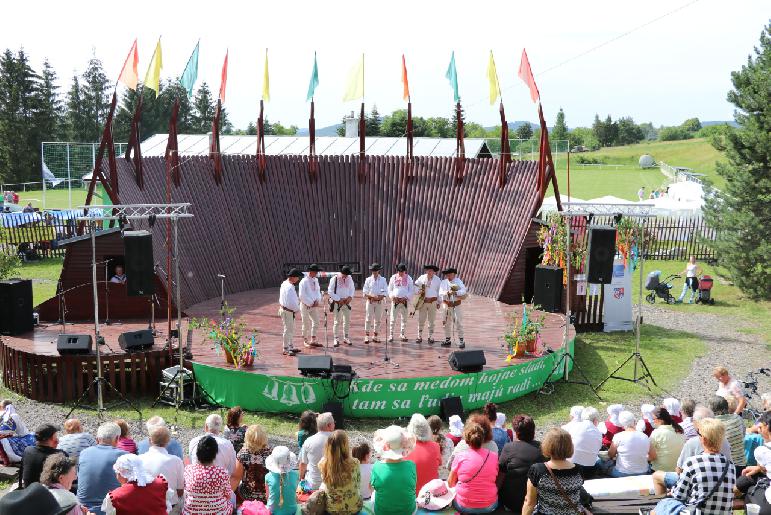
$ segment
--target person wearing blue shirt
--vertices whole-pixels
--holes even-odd
[[[121,432],[120,427],[111,421],[100,425],[97,431],[97,445],[85,449],[80,453],[78,467],[78,481],[77,496],[80,503],[95,515],[104,515],[101,508],[104,499],[107,493],[121,486],[116,477],[113,466],[117,459],[126,452],[116,448],[117,442]]]
[[[166,447],[168,454],[176,456],[183,460],[184,460],[184,452],[180,442],[176,439],[172,438]],[[154,428],[159,426],[166,427],[166,422],[161,416],[154,416],[147,420],[146,424],[147,433],[150,434]],[[151,445],[148,437],[136,443],[137,445],[137,454],[140,455],[148,452]]]

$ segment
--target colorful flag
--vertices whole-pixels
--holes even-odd
[[[403,100],[410,100],[410,95],[406,65],[405,57],[403,53],[402,58],[402,72],[403,94]]]
[[[221,83],[219,93],[219,99],[222,104],[226,103],[225,102],[225,98],[227,79],[228,58],[229,54],[229,50],[226,50],[226,55],[224,60],[222,69],[221,74]]]
[[[314,51],[314,60],[311,78],[310,81],[306,101],[311,101],[315,95],[315,89],[319,84],[318,71],[316,55]]]
[[[445,76],[449,80],[450,84],[453,89],[454,93],[454,100],[456,103],[460,102],[460,98],[459,94],[457,74],[454,55],[454,50],[451,56],[451,60],[449,65]]]
[[[188,61],[185,69],[180,79],[180,82],[187,91],[189,97],[193,97],[193,88],[197,78],[198,73],[199,41],[195,47]]]
[[[534,78],[528,58],[525,48],[523,50],[518,75],[525,82],[529,89],[531,98],[534,103],[540,100],[540,94],[536,84]]]
[[[348,83],[343,97],[343,101],[350,101],[364,98],[364,54],[362,54],[360,60],[354,65],[349,74]]]
[[[144,81],[144,85],[149,88],[155,91],[157,97],[160,87],[160,73],[163,65],[162,62],[162,53],[160,39],[159,38],[149,66]]]
[[[123,83],[132,90],[136,90],[138,82],[138,74],[137,70],[138,64],[137,41],[136,38],[127,56],[118,79],[118,81]]]
[[[494,104],[497,99],[501,94],[497,71],[494,59],[492,50],[491,49],[488,63],[487,72],[489,83],[489,95],[490,105]]]
[[[266,47],[265,55],[264,72],[263,83],[262,100],[266,101],[270,101],[270,85],[269,81],[268,60],[268,50]]]

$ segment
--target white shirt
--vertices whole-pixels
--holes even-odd
[[[198,442],[206,435],[214,437],[218,445],[218,451],[214,461],[214,464],[223,468],[232,475],[235,469],[236,463],[236,454],[231,442],[221,436],[210,433],[206,433],[190,439],[189,450],[190,462],[193,464],[197,463],[197,450]]]
[[[339,301],[346,298],[355,296],[355,289],[354,282],[351,276],[346,276],[342,274],[338,274],[333,276],[328,285],[328,294],[331,299],[335,301]]]
[[[300,301],[294,286],[288,279],[281,283],[279,298],[279,304],[288,309],[296,312],[300,310]]]
[[[385,278],[380,275],[376,278],[372,275],[366,279],[362,289],[363,296],[386,296],[388,292],[388,285]]]
[[[146,471],[154,476],[161,475],[165,478],[168,484],[169,490],[173,492],[171,499],[171,505],[179,504],[180,500],[177,495],[177,490],[184,490],[184,465],[182,461],[179,457],[169,454],[166,448],[154,446],[151,446],[147,452],[139,456]]]
[[[324,450],[328,439],[332,433],[330,432],[319,432],[314,435],[306,439],[300,451],[299,462],[307,465],[307,470],[305,478],[299,479],[306,479],[310,484],[311,488],[315,489],[319,487],[322,482],[321,474],[318,465],[324,454]]]
[[[457,297],[461,297],[467,294],[466,288],[463,282],[456,276],[451,282],[447,279],[442,280],[439,291],[440,296],[442,301],[449,300],[457,301]],[[449,293],[451,289],[451,285],[457,285],[458,287],[457,291],[454,292],[453,299],[449,299]]]
[[[600,449],[602,445],[602,433],[592,422],[588,421],[574,422],[568,424],[570,427],[569,431],[574,447],[574,453],[570,460],[575,464],[586,466],[593,466],[597,460]]]
[[[435,274],[429,282],[428,274],[423,274],[415,281],[415,285],[418,290],[421,287],[425,284],[426,285],[425,298],[438,298],[439,294],[439,289],[442,281]]]
[[[320,302],[322,298],[319,283],[317,278],[308,276],[305,276],[299,283],[299,298],[301,302],[307,306],[311,306],[316,302]]]
[[[388,290],[389,297],[393,300],[400,298],[404,298],[411,299],[414,294],[415,287],[412,279],[406,272],[403,277],[396,273],[389,279]]]
[[[110,280],[111,283],[115,283],[124,284],[126,283],[126,278],[125,274],[123,275],[114,275]]]
[[[367,500],[371,499],[372,494],[372,490],[370,485],[371,473],[373,464],[369,463],[361,463],[360,466],[360,492],[362,499]]]
[[[648,454],[650,447],[650,442],[648,437],[643,433],[636,431],[627,431],[625,430],[613,436],[613,442],[616,446],[618,453],[616,460],[616,469],[620,472],[627,474],[644,474],[648,469]]]
[[[744,398],[745,396],[744,392],[740,383],[736,379],[731,379],[726,386],[720,382],[717,390],[715,395],[726,398],[730,396],[738,398]]]
[[[695,264],[688,263],[686,267],[686,277],[690,277],[691,278],[696,277],[696,275],[697,265]]]
[[[765,442],[763,446],[757,447],[754,452],[754,456],[758,465],[763,466],[766,470],[766,476],[771,480],[771,442]],[[771,505],[771,488],[766,488],[765,495],[766,501]]]

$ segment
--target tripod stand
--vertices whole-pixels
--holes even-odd
[[[83,403],[91,389],[95,386],[97,391],[99,404],[96,408],[98,418],[102,420],[102,414],[110,409],[123,404],[127,404],[130,408],[138,413],[141,421],[142,414],[141,410],[129,400],[114,386],[105,378],[100,376],[95,377],[90,384],[86,387],[81,395],[65,417],[65,420],[69,419],[71,414],[76,410],[83,407]],[[121,399],[109,407],[103,406],[103,395],[105,385]]]
[[[603,400],[592,385],[583,371],[567,348],[565,348],[563,354],[555,363],[549,374],[546,378],[539,392],[547,395],[552,393],[554,389],[553,383],[557,381],[551,381],[552,377],[556,374],[564,372],[572,363],[572,369],[580,374],[582,380],[572,380],[566,376],[563,380],[564,383],[577,384],[589,386],[593,394],[601,401]]]

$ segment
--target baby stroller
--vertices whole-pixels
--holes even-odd
[[[654,304],[657,297],[664,300],[667,304],[674,304],[676,299],[671,293],[671,290],[673,286],[672,281],[680,277],[681,276],[675,274],[668,276],[663,280],[660,279],[661,271],[656,270],[649,273],[646,280],[645,289],[650,292],[645,298],[649,303]]]
[[[711,276],[707,275],[703,275],[699,280],[698,287],[698,296],[694,302],[699,303],[714,305],[714,298],[711,297],[711,290],[713,286],[713,280]]]

